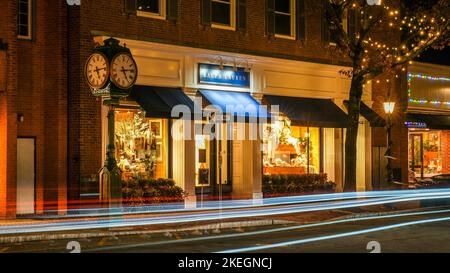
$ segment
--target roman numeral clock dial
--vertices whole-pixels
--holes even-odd
[[[130,54],[126,53],[120,53],[113,58],[111,64],[111,81],[118,87],[122,89],[128,89],[134,85],[136,81],[137,77],[137,66],[134,60]]]
[[[98,89],[103,88],[106,84],[108,80],[109,72],[109,63],[105,55],[101,53],[94,53],[89,57],[87,61],[85,70],[87,81],[91,88]]]

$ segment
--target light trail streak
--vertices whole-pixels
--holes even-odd
[[[280,197],[263,199],[256,201],[252,199],[242,200],[232,200],[222,201],[222,205],[217,201],[212,201],[204,202],[202,207],[192,208],[186,209],[183,203],[179,204],[170,204],[128,207],[121,208],[117,211],[105,209],[97,208],[71,209],[67,210],[68,215],[59,215],[60,211],[56,210],[48,211],[49,213],[53,212],[56,216],[46,216],[45,219],[59,219],[79,217],[91,217],[116,216],[135,215],[153,213],[195,212],[200,211],[204,211],[218,209],[228,209],[253,208],[294,204],[321,202],[328,202],[342,200],[385,197],[393,197],[408,196],[414,194],[430,194],[434,193],[438,194],[450,194],[450,189],[433,189],[429,190],[408,190],[386,191],[356,192],[297,196]]]
[[[320,241],[347,237],[360,235],[370,233],[388,230],[403,227],[422,224],[439,222],[446,221],[450,221],[450,217],[444,217],[442,218],[438,218],[414,221],[396,224],[367,229],[337,234],[303,239],[284,242],[273,244],[268,245],[251,247],[236,249],[222,251],[216,253],[238,253],[256,251],[289,246],[302,244]]]
[[[418,195],[409,195],[401,197],[392,197],[363,200],[347,201],[313,204],[293,205],[286,207],[255,208],[235,211],[229,211],[200,213],[168,216],[153,216],[137,218],[116,218],[92,220],[72,220],[63,222],[20,225],[4,225],[0,227],[0,235],[23,233],[29,233],[59,231],[79,230],[84,229],[114,228],[140,226],[149,225],[186,223],[217,220],[254,217],[317,211],[339,209],[357,207],[378,205],[419,200],[440,199],[450,199],[450,194],[443,195],[436,192]]]
[[[436,214],[446,213],[450,212],[450,208],[446,210],[442,210],[421,212],[415,212],[392,214],[388,215],[372,216],[357,218],[340,219],[336,220],[322,222],[316,223],[292,226],[279,228],[235,234],[217,235],[213,236],[201,237],[167,241],[144,243],[116,246],[103,247],[86,250],[89,252],[103,251],[124,249],[144,247],[172,244],[188,243],[192,242],[224,239],[255,236],[274,233],[281,232],[289,231],[314,227],[324,226],[343,223],[365,221],[370,220],[374,220],[403,217]]]

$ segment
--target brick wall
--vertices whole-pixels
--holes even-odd
[[[0,116],[0,135],[7,131],[6,144],[7,193],[3,192],[5,182],[0,177],[0,203],[8,199],[11,209],[5,213],[5,204],[0,204],[0,216],[15,217],[16,183],[16,137],[36,137],[36,208],[38,212],[44,209],[65,209],[67,197],[66,187],[67,175],[67,69],[66,2],[57,0],[36,1],[35,30],[33,40],[23,40],[17,39],[17,1],[9,0],[1,2],[0,7],[2,11],[0,26],[0,35],[8,44],[8,88],[6,97],[0,98],[1,107]],[[4,158],[5,148],[0,143],[0,157]],[[23,122],[17,122],[17,114],[21,114],[25,117]]]
[[[442,152],[441,150],[442,158],[442,173],[446,173],[446,174],[450,173],[450,131],[442,131],[441,134],[441,146]]]
[[[16,125],[15,104],[17,85],[17,69],[15,69],[17,61],[17,56],[16,29],[9,23],[16,18],[17,10],[17,5],[15,1],[0,1],[0,8],[2,15],[0,18],[0,38],[9,46],[6,52],[7,72],[7,88],[6,93],[0,94],[0,218],[11,218],[15,217],[16,187]]]

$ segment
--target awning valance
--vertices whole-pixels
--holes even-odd
[[[348,117],[345,112],[340,109],[332,100],[328,99],[300,98],[298,97],[288,97],[267,95],[263,97],[263,102],[272,106],[279,105],[279,111],[287,116],[291,120],[294,125],[315,127],[336,128],[344,128],[348,127]]]
[[[173,108],[178,105],[188,106],[187,107],[191,113],[194,113],[194,102],[179,88],[154,87],[150,86],[134,86],[130,94],[130,98],[135,100],[146,112],[146,117],[159,118],[181,118],[179,117],[173,117],[171,116]]]
[[[366,120],[370,122],[371,127],[384,127],[386,126],[386,122],[384,118],[383,118],[371,108],[363,102],[361,102],[360,113]],[[348,103],[348,101],[344,101],[345,106],[347,107]]]
[[[224,114],[228,114],[234,117],[242,117],[247,119],[251,118],[260,119],[269,119],[270,115],[265,107],[261,107],[258,101],[253,98],[250,93],[244,92],[219,91],[215,90],[199,90],[199,94],[205,99],[207,103],[203,106],[213,105],[212,106]]]
[[[406,125],[410,127],[423,128],[439,130],[450,130],[450,115],[443,115],[421,114],[416,114],[408,113],[406,116]],[[413,124],[417,125],[420,124],[420,126],[410,126],[407,124]]]

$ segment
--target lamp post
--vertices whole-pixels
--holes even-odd
[[[94,48],[87,61],[85,67],[85,74],[86,80],[90,87],[92,94],[103,99],[105,105],[109,107],[108,116],[108,140],[106,160],[104,167],[100,169],[99,173],[100,191],[100,201],[112,212],[121,210],[122,198],[121,172],[117,164],[115,156],[115,109],[119,104],[120,99],[126,98],[129,94],[137,79],[137,66],[130,50],[125,46],[120,45],[119,39],[110,38],[103,41],[104,45],[100,45]]]
[[[393,176],[392,159],[393,161],[392,152],[392,143],[393,145],[391,133],[393,125],[391,117],[395,109],[395,102],[390,101],[390,97],[384,104],[384,109],[387,116],[386,128],[387,134],[387,149],[385,155],[387,159],[387,164],[386,168],[387,174],[387,180],[388,184],[392,183],[393,181]]]

